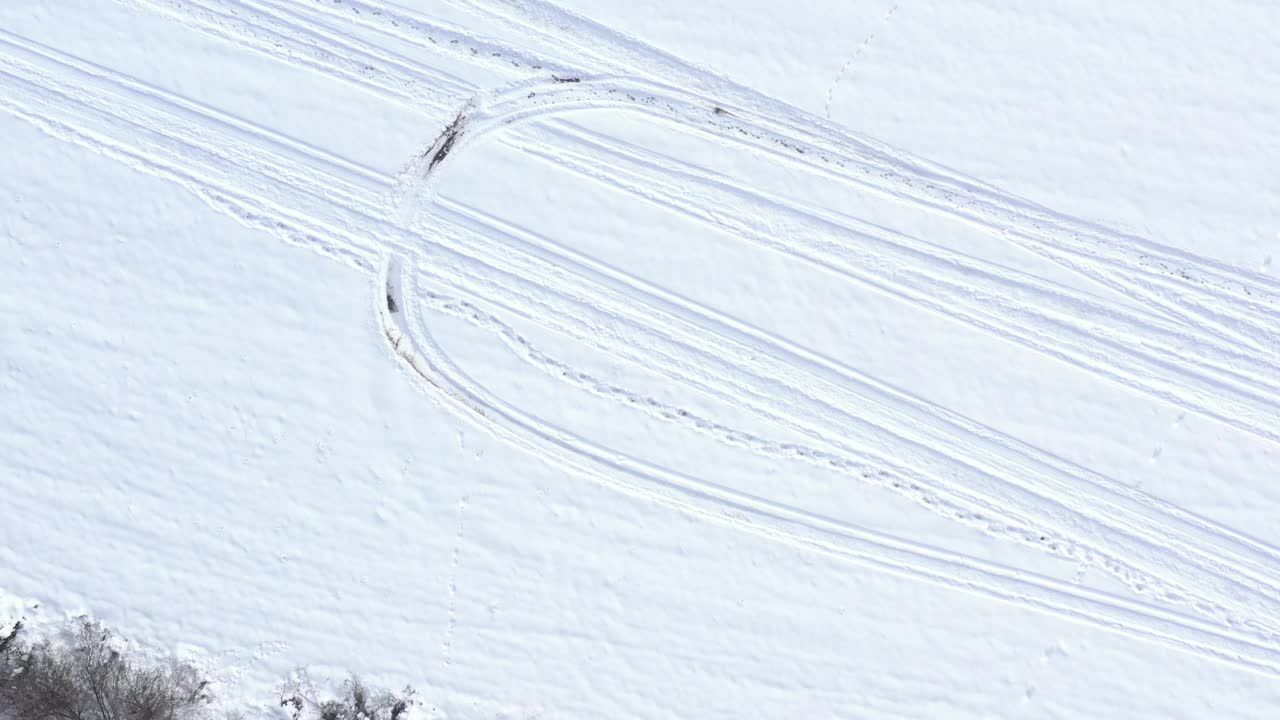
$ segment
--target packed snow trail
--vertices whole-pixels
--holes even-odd
[[[544,67],[561,76],[599,73],[652,78],[704,99],[708,104],[770,120],[770,128],[803,144],[821,148],[829,161],[789,158],[827,176],[861,185],[911,203],[975,223],[1123,293],[1134,294],[1203,330],[1230,341],[1274,354],[1280,350],[1280,332],[1272,319],[1280,307],[1280,282],[1057,213],[868,138],[852,135],[848,130],[587,19],[540,0],[457,0],[456,4],[500,25],[521,30],[524,35],[555,39],[555,47],[577,53],[576,66],[567,68],[503,43],[482,38],[464,30],[444,44],[435,38],[448,29],[422,14],[375,0],[345,0],[338,4],[309,0],[310,7],[341,22],[367,27],[407,43],[454,54],[458,58],[527,78],[532,67]]]
[[[648,156],[620,141],[596,134],[554,117],[495,137],[498,141],[683,213],[693,206],[705,220],[708,207],[730,207],[736,201],[757,209],[768,208],[771,221],[787,221],[787,244],[769,240],[780,232],[766,232],[743,224],[753,213],[716,213],[715,224],[739,236],[821,264],[889,292],[1187,410],[1207,416],[1274,442],[1280,442],[1280,353],[1259,352],[1254,344],[1205,334],[1203,328],[1163,320],[1158,305],[1149,312],[1107,305],[1036,278],[1017,278],[1017,273],[842,218],[834,219],[818,210],[797,208],[788,200],[739,188],[717,194],[723,205],[691,204],[681,183],[695,178],[708,191],[715,183],[706,172],[670,157]],[[333,75],[411,107],[449,113],[447,99],[474,95],[475,89],[458,79],[371,46],[283,6],[267,11],[231,4],[229,0],[190,0],[167,4],[188,7],[189,14],[174,15],[200,29],[312,70],[324,67],[312,58],[336,58]],[[410,24],[440,47],[468,49],[468,36],[455,28],[439,28],[419,18]],[[401,193],[412,193],[414,182],[445,158],[429,151],[406,170]],[[631,183],[621,184],[612,170],[619,161],[644,164]],[[482,41],[488,55],[470,46],[471,63],[496,54],[503,59],[516,50]],[[627,102],[649,99],[651,109],[662,110],[652,96],[628,92]],[[850,259],[849,252],[870,240],[877,244]],[[564,94],[585,88],[580,77],[576,87],[557,88]],[[799,246],[809,233],[817,236],[808,249]],[[537,61],[524,57],[515,66],[530,67]],[[921,265],[934,267],[931,273],[914,272]],[[554,143],[537,140],[550,135]],[[606,102],[618,103],[617,93]]]
[[[1068,466],[1044,466],[1027,475],[1001,478],[971,465],[972,456],[947,454],[829,405],[823,398],[850,392],[853,372],[664,294],[643,289],[634,280],[604,273],[562,253],[547,254],[547,243],[508,232],[455,203],[433,208],[434,233],[428,238],[410,234],[380,218],[385,209],[375,172],[334,161],[293,141],[274,139],[246,125],[204,112],[197,106],[121,78],[94,90],[107,75],[83,64],[68,64],[34,47],[23,58],[16,43],[5,43],[13,62],[25,75],[4,71],[13,92],[4,105],[50,132],[88,144],[146,169],[158,168],[253,223],[279,229],[284,225],[273,211],[293,220],[289,238],[313,246],[346,246],[331,254],[366,260],[372,248],[362,244],[371,231],[388,248],[419,255],[466,289],[477,288],[544,322],[569,322],[569,333],[612,342],[614,351],[644,348],[640,362],[664,357],[672,364],[659,368],[679,378],[694,378],[763,415],[848,450],[853,437],[873,455],[910,458],[911,472],[948,480],[939,489],[966,502],[993,505],[981,496],[1000,498],[995,507],[1012,500],[1018,512],[1067,531],[1114,558],[1123,556],[1157,577],[1188,588],[1190,606],[1226,622],[1214,603],[1223,603],[1242,615],[1244,626],[1269,627],[1274,596],[1247,584],[1269,579],[1250,570],[1245,540],[1174,509],[1166,515],[1160,503],[1133,491],[1100,503],[1056,500],[1038,495],[1030,489]],[[908,398],[887,396],[888,407],[945,421],[955,417]],[[1027,463],[1006,440],[987,434],[997,451],[989,461]],[[1135,525],[1114,513],[1134,511],[1159,514]],[[1069,481],[1071,492],[1094,492],[1078,476]],[[224,178],[214,190],[191,170]],[[831,427],[861,427],[862,432],[830,437]],[[1123,573],[1126,566],[1113,558],[1107,569]],[[842,375],[819,380],[809,369]],[[166,155],[179,158],[178,167],[160,160]],[[903,427],[882,411],[879,420]],[[1140,538],[1159,536],[1161,544]],[[615,333],[624,324],[627,338]],[[723,364],[736,355],[740,364]]]

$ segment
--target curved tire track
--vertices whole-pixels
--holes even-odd
[[[882,232],[875,239],[849,219],[833,220],[812,209],[802,210],[787,201],[736,188],[719,198],[735,196],[756,207],[765,206],[814,233],[822,247],[816,254],[811,247],[803,257],[907,299],[1186,409],[1215,419],[1274,442],[1280,442],[1280,365],[1273,355],[1243,349],[1237,341],[1219,339],[1143,313],[1114,308],[1030,278],[1016,279],[1014,273],[933,247],[920,251],[923,244]],[[289,62],[307,48],[312,56],[350,58],[334,73],[398,102],[413,101],[398,90],[444,83],[454,97],[472,91],[463,81],[433,76],[407,59],[381,51],[357,39],[340,38],[292,9],[254,10],[232,0],[164,0],[163,5],[196,7],[188,21],[234,43],[238,36],[226,28],[228,20],[213,22],[208,17],[242,16],[254,22],[256,34],[272,28],[277,39],[262,44],[253,33],[244,40],[249,46]],[[504,136],[503,142],[582,174],[591,163],[637,162],[635,150],[620,142],[596,136],[566,121],[550,120],[539,124],[563,142],[554,152],[527,138]],[[504,68],[509,47],[482,43],[491,53],[480,53],[460,29],[443,28],[421,18],[401,17],[373,2],[367,9],[375,27],[391,25],[406,40],[425,35],[437,45]],[[716,183],[707,174],[670,157],[639,160],[652,171],[624,186],[612,172],[592,176],[686,214],[690,204],[682,188],[658,194],[663,178],[698,179],[704,188]],[[750,240],[796,255],[795,243],[770,242],[769,234],[718,213],[714,224]],[[421,175],[445,156],[429,150],[405,175]],[[850,249],[857,250],[857,236],[879,242],[869,263],[865,254],[848,260]],[[912,265],[933,265],[934,273],[912,278]],[[319,14],[343,14],[323,3],[316,7]],[[343,68],[364,65],[368,71],[354,76]],[[278,6],[278,0],[262,0],[247,5]],[[693,205],[704,220],[707,203]],[[1025,299],[1018,304],[1007,301],[1013,294]],[[897,274],[860,271],[872,267]],[[134,0],[155,6],[163,0]],[[521,54],[523,63],[537,62]]]
[[[1183,618],[1027,573],[1014,571],[832,521],[657,467],[620,454],[539,421],[487,392],[458,369],[413,316],[406,294],[412,291],[395,260],[388,260],[383,291],[378,293],[377,313],[393,353],[416,381],[456,412],[496,436],[539,457],[629,495],[638,496],[664,506],[771,539],[870,568],[1071,618],[1100,628],[1190,652],[1272,676],[1280,676],[1280,654],[1273,648],[1261,647]]]
[[[1106,305],[1090,297],[1053,287],[1040,280],[847,218],[757,194],[723,176],[686,166],[677,168],[665,158],[617,140],[605,144],[589,131],[540,126],[526,129],[521,135],[503,134],[501,142],[555,165],[686,217],[723,230],[769,250],[796,257],[855,282],[872,287],[1118,383],[1140,393],[1201,414],[1273,442],[1280,442],[1280,368],[1257,356],[1205,343],[1181,326]],[[767,210],[763,219],[752,211]]]
[[[139,86],[129,90],[119,78],[99,88],[107,73],[66,64],[49,53],[5,41],[0,47],[12,60],[0,73],[7,78],[4,106],[51,132],[180,180],[225,209],[230,204],[241,218],[313,244],[336,246],[356,257],[366,256],[362,238],[373,232],[384,246],[416,254],[444,269],[465,290],[491,294],[545,321],[549,315],[566,324],[570,332],[618,347],[645,348],[641,361],[664,358],[665,371],[680,379],[696,378],[767,417],[780,419],[851,452],[850,437],[872,449],[870,455],[899,453],[919,463],[933,479],[946,478],[941,490],[965,502],[974,502],[973,487],[954,484],[957,478],[1010,493],[979,492],[977,506],[1000,508],[1010,496],[1023,498],[1017,512],[1080,537],[1114,557],[1136,558],[1145,571],[1176,584],[1190,583],[1194,606],[1216,617],[1213,603],[1224,602],[1243,614],[1243,622],[1269,624],[1272,595],[1258,595],[1241,582],[1267,577],[1250,570],[1250,547],[1234,536],[1173,509],[1168,515],[1158,503],[1145,506],[1146,514],[1160,523],[1145,530],[1176,548],[1141,540],[1126,523],[1109,525],[1089,516],[1088,505],[1051,503],[1027,489],[965,463],[965,456],[948,455],[850,414],[811,394],[815,388],[846,396],[850,388],[837,376],[815,384],[810,371],[797,371],[795,361],[822,370],[822,358],[806,357],[753,341],[759,333],[657,293],[645,292],[648,308],[637,309],[635,288],[618,276],[540,249],[538,244],[509,233],[494,241],[494,222],[476,222],[474,214],[459,206],[436,208],[436,232],[429,238],[417,237],[385,221],[377,200],[375,178],[292,143],[251,131],[247,124],[201,116],[194,103],[176,104]],[[930,409],[889,397],[899,410],[935,412]],[[866,431],[828,436],[832,427],[857,427]],[[1139,511],[1152,499],[1137,495],[1128,497]],[[791,409],[792,400],[807,408],[808,417]],[[659,328],[648,327],[653,315],[663,319]],[[1120,508],[1103,504],[1103,518]],[[325,185],[330,176],[344,180],[336,186]],[[723,357],[738,358],[739,365],[723,364]],[[1002,449],[996,444],[993,459],[1002,460]],[[1129,553],[1133,547],[1147,548],[1147,553]],[[67,121],[83,126],[64,130]]]

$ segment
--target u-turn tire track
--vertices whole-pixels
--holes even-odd
[[[461,5],[506,26],[557,39],[559,47],[575,50],[593,69],[653,77],[698,92],[727,106],[732,103],[789,124],[791,135],[824,144],[839,160],[833,165],[812,164],[811,169],[906,202],[972,222],[1116,290],[1141,297],[1210,334],[1269,353],[1280,347],[1280,335],[1271,318],[1280,307],[1280,282],[1067,217],[869,139],[852,135],[847,130],[588,20],[538,0],[502,0],[498,2],[466,2]],[[573,70],[508,45],[442,26],[438,21],[406,9],[375,0],[344,0],[338,3],[309,0],[315,12],[381,32],[413,45],[456,52],[461,59],[484,63],[496,69],[547,67],[561,73]],[[434,40],[435,36],[452,31],[448,44]]]
[[[1044,282],[1009,282],[1012,273],[970,258],[949,257],[937,246],[922,253],[903,246],[903,240],[882,232],[876,258],[880,269],[894,252],[912,252],[912,263],[898,268],[934,264],[938,271],[922,280],[899,272],[894,276],[855,272],[871,265],[843,262],[822,251],[816,261],[941,312],[1156,397],[1273,441],[1280,441],[1280,409],[1275,400],[1280,384],[1280,364],[1257,352],[1242,351],[1235,343],[1225,342],[1139,312],[1107,307],[1078,295],[1061,304],[1066,291],[1047,287]],[[274,0],[235,2],[231,0],[131,0],[137,2],[190,8],[197,25],[234,43],[238,37],[228,25],[251,23],[253,33],[244,40],[249,46],[286,61],[299,56],[344,58],[334,74],[416,108],[420,99],[405,95],[398,89],[442,86],[451,97],[471,91],[462,81],[422,69],[414,63],[352,38],[342,38],[294,11],[253,9],[255,5],[281,5]],[[584,164],[568,159],[575,150],[587,161],[634,159],[635,152],[620,142],[595,136],[563,120],[542,122],[562,141],[553,155],[522,137],[504,134],[503,141],[519,149],[554,160],[559,165],[582,173]],[[849,220],[833,222],[810,210],[802,213],[780,198],[752,195],[750,201],[805,223],[821,222],[819,242],[853,247],[848,238],[868,233],[849,227]],[[646,161],[653,170],[644,188],[633,182],[624,189],[652,197],[661,186],[659,172],[677,178],[697,177],[705,188],[708,175],[671,158]],[[466,36],[455,29],[435,29],[417,20],[396,27],[435,39],[437,45],[465,48]],[[945,303],[937,280],[946,280],[944,270],[974,269],[953,291],[967,297],[961,303]],[[747,239],[767,242],[768,234],[725,220],[725,213],[718,213],[717,224]],[[665,204],[680,212],[679,194],[665,193]],[[1014,292],[1031,299],[1016,305],[1007,302]],[[273,31],[270,42],[258,42],[258,34]],[[350,66],[366,68],[356,76],[343,70]],[[1105,337],[1109,326],[1119,326],[1120,334]],[[618,185],[617,178],[596,174],[597,178]],[[442,109],[438,96],[427,106]],[[472,58],[484,57],[471,47]]]
[[[1251,343],[1259,337],[1274,344],[1273,313],[1280,310],[1280,282],[1073,218],[1008,195],[991,186],[864,137],[853,135],[846,129],[541,0],[453,0],[455,5],[490,18],[494,23],[555,41],[555,47],[577,54],[575,60],[548,59],[379,0],[311,0],[294,4],[273,0],[255,0],[287,14],[303,28],[323,28],[326,24],[303,16],[302,7],[339,23],[353,23],[426,50],[452,53],[463,62],[480,63],[493,69],[527,77],[527,73],[578,74],[578,69],[661,78],[670,85],[778,120],[798,139],[806,138],[844,158],[846,172],[835,177],[975,222],[1122,291],[1136,290],[1180,316],[1200,317],[1209,329],[1237,342]],[[237,6],[236,0],[198,0],[206,5]],[[134,2],[182,4],[192,0],[130,0]],[[1220,301],[1226,297],[1232,301],[1225,309]]]
[[[578,335],[584,331],[596,339],[622,336],[616,332],[628,324],[626,339],[644,337],[643,348],[668,347],[668,356],[685,358],[671,371],[678,377],[687,373],[715,377],[733,398],[737,381],[749,381],[740,387],[756,386],[749,406],[766,415],[787,418],[825,443],[827,431],[843,425],[830,419],[846,418],[870,432],[869,438],[858,438],[882,454],[918,445],[875,426],[817,400],[776,379],[804,379],[804,374],[783,363],[780,373],[770,375],[779,357],[754,357],[763,351],[760,345],[711,344],[709,350],[695,350],[708,340],[705,316],[692,322],[679,316],[689,309],[670,305],[658,313],[666,317],[660,334],[645,326],[655,305],[638,312],[634,293],[616,293],[618,279],[565,271],[564,257],[534,252],[528,242],[510,235],[495,242],[492,225],[480,223],[480,234],[468,231],[466,211],[456,207],[436,218],[439,232],[426,242],[381,219],[375,182],[318,155],[304,153],[299,145],[281,143],[260,136],[245,138],[249,132],[243,124],[224,123],[217,133],[173,130],[184,118],[158,96],[150,98],[149,105],[163,107],[170,125],[145,125],[148,112],[131,112],[132,120],[121,119],[121,107],[130,100],[130,93],[111,92],[121,84],[116,80],[96,92],[86,92],[86,85],[100,85],[106,70],[95,75],[61,62],[48,52],[38,52],[9,40],[0,47],[13,60],[3,71],[13,95],[5,100],[6,107],[48,129],[51,123],[76,121],[96,132],[87,144],[119,154],[128,154],[127,144],[146,137],[142,152],[135,154],[134,164],[157,166],[156,156],[176,158],[164,171],[173,177],[172,165],[211,174],[219,179],[217,193],[228,196],[238,192],[243,202],[260,208],[264,217],[251,219],[270,228],[272,211],[288,215],[295,225],[313,228],[302,236],[323,243],[323,234],[330,231],[345,242],[374,233],[386,247],[419,254],[439,267],[451,267],[463,289],[487,291],[502,288],[509,303],[536,298],[561,313],[558,318],[576,323]],[[1100,525],[1057,503],[1045,506],[1024,488],[1008,488],[1028,502],[1019,509],[1079,537],[1083,528],[1087,542],[1117,557],[1135,557],[1156,576],[1176,583],[1189,582],[1191,594],[1211,603],[1223,602],[1242,613],[1246,624],[1256,621],[1266,626],[1275,615],[1265,608],[1271,600],[1265,595],[1259,607],[1255,593],[1216,569],[1220,549],[1230,566],[1252,576],[1238,546],[1232,549],[1232,537],[1224,532],[1201,537],[1202,546],[1188,545],[1189,555],[1170,554],[1163,548],[1140,542],[1149,552],[1129,554],[1133,542],[1128,529]],[[972,498],[971,488],[956,484],[944,469],[958,461],[944,453],[935,456],[933,477],[949,478],[943,489],[961,498]],[[1160,533],[1186,542],[1186,518],[1160,516]],[[962,464],[951,469],[980,484],[1006,486],[1004,481]],[[813,417],[795,416],[787,408],[779,415],[779,397],[783,405],[796,398],[822,412]],[[249,163],[259,154],[296,167],[282,170],[260,165],[248,170],[236,163]],[[721,351],[742,361],[743,365],[715,365],[712,371],[699,363]],[[352,189],[337,191],[320,183],[328,176],[346,176]],[[662,339],[676,325],[688,325],[673,338]],[[574,315],[593,307],[597,320]],[[241,150],[230,154],[226,148],[240,144]],[[265,200],[261,192],[275,195],[277,199]],[[834,438],[837,444],[844,445],[843,435]],[[525,311],[541,309],[525,303]],[[1063,511],[1075,520],[1064,522]],[[25,106],[14,98],[26,98]],[[1157,561],[1160,556],[1174,562]]]
[[[1272,353],[1280,347],[1280,332],[1271,320],[1280,307],[1280,283],[1132,236],[1123,235],[1054,212],[866,138],[854,136],[845,129],[585,19],[539,0],[461,3],[510,27],[526,27],[534,34],[557,37],[560,46],[576,49],[593,71],[651,77],[698,94],[719,105],[773,119],[790,136],[824,148],[832,161],[821,163],[789,159],[822,174],[976,224],[1125,294],[1134,294],[1220,338]],[[382,32],[406,42],[422,44],[422,38],[434,32],[435,20],[377,0],[346,0],[338,4],[310,0],[315,11]],[[524,52],[523,63],[539,62]]]
[[[937,450],[988,478],[995,475],[1015,482],[994,493],[992,486],[979,493],[994,506],[1025,487],[1015,479],[1036,477],[1040,491],[1052,487],[1049,498],[1077,511],[1090,506],[1106,524],[1136,537],[1145,537],[1153,547],[1171,541],[1169,522],[1176,511],[1161,522],[1122,520],[1126,511],[1149,515],[1160,504],[1112,480],[1068,464],[945,411],[906,396],[839,365],[704,308],[694,307],[658,288],[622,278],[618,272],[553,243],[537,241],[527,242],[549,250],[560,262],[571,261],[602,276],[619,278],[625,290],[663,299],[665,308],[675,308],[667,321],[680,320],[704,330],[706,320],[716,323],[716,331],[740,346],[749,358],[758,358],[757,377],[786,377],[797,368],[824,380],[808,386],[804,399],[830,429],[858,421],[836,407],[872,408],[876,427],[859,427],[859,437],[877,437],[875,430],[888,429],[897,440],[912,443],[909,453],[917,463]],[[693,127],[716,127],[720,120],[696,99],[681,98],[679,92],[642,81],[583,81],[574,84],[524,85],[499,95],[471,115],[470,123],[454,144],[454,152],[488,133],[553,111],[548,109],[595,107],[597,103],[634,108],[667,121],[682,121]],[[1273,560],[1259,557],[1242,571],[1251,579],[1244,583],[1263,595],[1277,593],[1276,567]],[[762,135],[770,149],[801,147],[785,138]],[[1208,556],[1202,557],[1226,583],[1220,590],[1237,582]],[[1180,530],[1198,534],[1206,525],[1185,515]],[[700,331],[682,333],[678,341],[698,347]],[[966,475],[966,490],[985,484],[978,476]],[[1183,551],[1195,553],[1197,544],[1173,541]],[[1169,571],[1146,568],[1156,576],[1170,579]],[[592,95],[581,91],[597,82],[603,86]],[[891,438],[880,436],[876,447],[892,446]],[[1203,537],[1213,543],[1226,537],[1213,532]],[[841,398],[835,407],[825,404],[824,398]],[[481,228],[495,225],[491,220],[478,223]],[[1277,617],[1271,609],[1261,617]],[[707,349],[708,357],[723,351]],[[860,388],[849,395],[850,383]],[[506,232],[509,242],[518,233]]]

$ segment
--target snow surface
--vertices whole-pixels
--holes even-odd
[[[620,2],[581,0],[59,0],[0,6],[0,360],[0,619],[48,623],[89,612],[146,652],[195,661],[220,681],[223,700],[269,717],[276,686],[291,669],[417,687],[427,718],[1280,718],[1280,211],[1273,178],[1280,163],[1278,8],[1262,3],[845,2]]]

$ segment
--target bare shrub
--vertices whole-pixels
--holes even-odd
[[[344,682],[341,694],[335,698],[320,699],[310,681],[304,676],[287,681],[282,690],[280,703],[289,713],[292,720],[407,720],[407,714],[413,703],[413,689],[408,687],[398,693],[382,690],[370,689],[354,675]]]
[[[153,666],[140,666],[131,662],[113,647],[110,632],[94,622],[83,618],[77,625],[68,644],[55,644],[47,640],[33,644],[23,641],[21,622],[0,640],[0,720],[187,720],[199,717],[211,702],[207,682],[191,667],[176,663]]]
[[[27,641],[20,621],[7,634],[0,630],[0,720],[206,720],[213,716],[209,684],[195,668],[178,663],[138,664],[116,649],[110,632],[89,619],[78,620],[65,642]],[[407,687],[399,693],[370,688],[353,675],[334,698],[323,695],[303,673],[283,686],[279,704],[293,720],[410,720],[414,691]],[[236,716],[219,715],[231,720]]]

